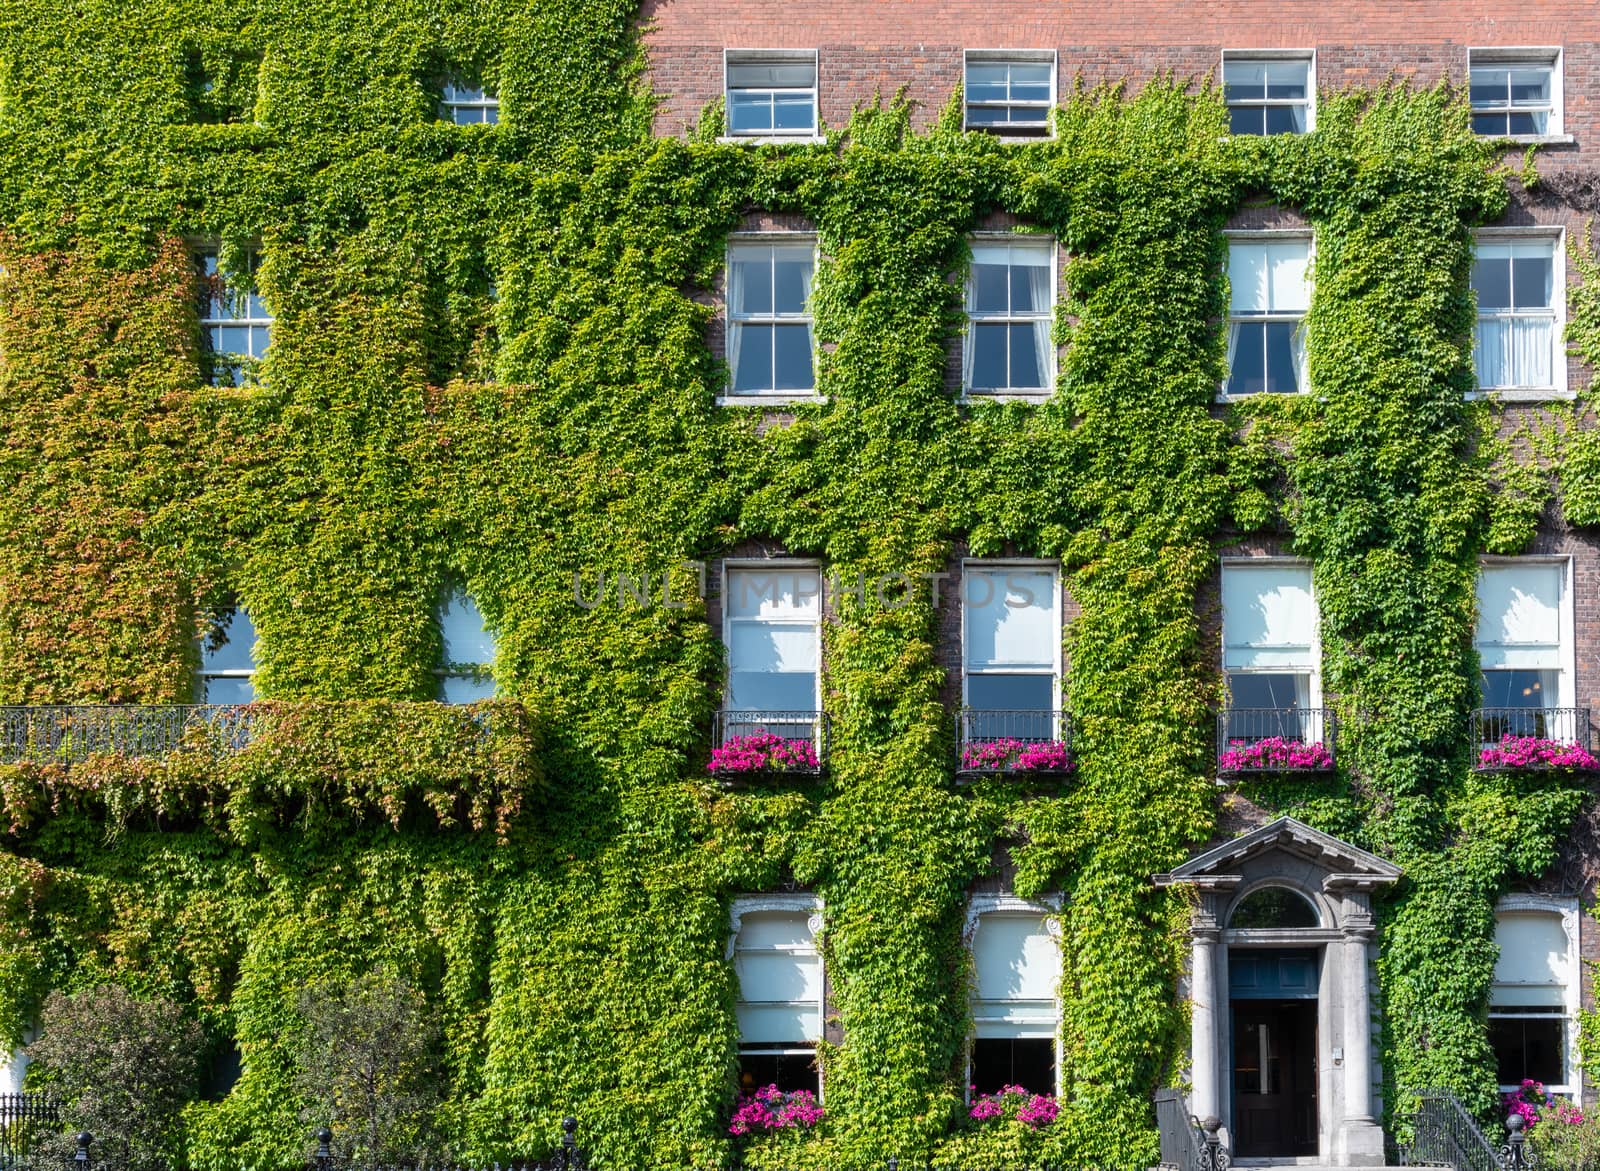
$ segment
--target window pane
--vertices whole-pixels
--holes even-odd
[[[1303,707],[1302,701],[1309,691],[1309,676],[1302,673],[1281,673],[1229,672],[1228,677],[1229,705],[1234,708],[1291,710]],[[1267,731],[1255,726],[1248,730],[1249,735],[1285,734],[1298,737],[1300,726],[1297,720],[1280,731],[1275,730]]]
[[[971,268],[972,291],[971,309],[976,312],[1006,313],[1009,309],[1008,288],[1010,270],[1007,264],[980,263],[975,260]]]
[[[1293,565],[1228,565],[1224,567],[1222,577],[1224,666],[1230,668],[1292,667],[1308,671],[1316,669],[1312,649],[1315,644],[1318,615],[1312,591],[1311,568]]]
[[[1482,673],[1482,706],[1493,708],[1514,708],[1541,709],[1558,706],[1558,672],[1554,670],[1487,670]],[[1501,735],[1545,735],[1547,728],[1541,719],[1538,724],[1520,724],[1516,727],[1496,728],[1488,739],[1499,739]]]
[[[1227,392],[1233,394],[1246,394],[1259,393],[1267,389],[1265,353],[1266,322],[1236,322],[1231,325],[1235,340]]]
[[[728,630],[730,667],[736,671],[761,672],[814,672],[817,665],[817,627],[811,623],[738,620]]]
[[[1524,565],[1500,565],[1481,568],[1477,582],[1478,619],[1475,642],[1484,668],[1558,670],[1562,667],[1562,606],[1566,572],[1561,564],[1535,563]]]
[[[227,354],[250,354],[250,328],[246,326],[234,325],[212,327],[213,344],[215,352]]]
[[[1511,261],[1512,303],[1516,309],[1541,308],[1550,308],[1552,304],[1553,268],[1553,259],[1551,255],[1529,255],[1520,251]]]
[[[773,119],[771,94],[731,91],[728,95],[730,129],[736,133],[753,133],[772,129]]]
[[[495,660],[495,637],[487,630],[485,622],[474,600],[460,591],[454,591],[446,601],[440,612],[440,624],[442,640],[442,665],[457,663],[488,664]]]
[[[968,569],[959,594],[965,610],[965,664],[970,668],[997,666],[1028,666],[1053,671],[1057,656],[1057,620],[1058,606],[1055,578],[1052,572],[1019,567],[984,570]]]
[[[990,325],[979,323],[972,327],[971,336],[974,352],[972,364],[972,388],[979,390],[1005,389],[1007,385],[1007,327],[1003,325]]]
[[[819,1092],[820,1086],[814,1055],[810,1053],[775,1053],[741,1050],[739,1058],[741,1093],[750,1094],[769,1085],[776,1085],[781,1092],[805,1090],[815,1094]]]
[[[730,62],[727,67],[727,83],[730,89],[743,87],[786,88],[812,88],[815,83],[815,63],[808,60],[760,61]]]
[[[738,333],[737,361],[733,388],[734,392],[756,392],[772,389],[772,356],[774,327],[763,325],[736,324],[730,327]]]
[[[787,619],[815,623],[819,610],[821,583],[819,572],[813,568],[773,568],[730,569],[724,589],[724,604],[729,617],[747,618]]]
[[[772,251],[769,247],[740,248],[732,255],[731,276],[733,289],[734,311],[741,315],[770,315],[773,310],[773,288]]]
[[[1260,100],[1266,97],[1267,72],[1265,64],[1259,62],[1231,61],[1224,64],[1225,99],[1229,102],[1255,100]]]
[[[201,671],[253,671],[255,667],[253,651],[257,637],[250,616],[241,606],[219,617],[202,643],[201,660]]]
[[[1477,67],[1470,70],[1469,81],[1469,101],[1474,106],[1492,106],[1505,104],[1509,99],[1509,70]]]
[[[1474,261],[1471,282],[1480,310],[1492,310],[1507,309],[1511,308],[1511,260],[1509,256],[1487,256],[1480,254]]]
[[[1045,385],[1044,355],[1038,345],[1037,330],[1030,324],[1009,325],[1010,373],[1010,388],[1015,389],[1042,389]]]
[[[1005,102],[1008,97],[1007,81],[1008,69],[1004,62],[972,62],[967,65],[966,76],[966,97],[968,102]]]
[[[818,711],[816,675],[812,673],[784,673],[734,670],[730,672],[726,705],[729,710],[750,712],[775,711]]]
[[[806,302],[809,293],[812,268],[812,255],[810,249],[800,249],[781,247],[774,249],[775,308],[779,314],[797,314],[805,312]]]
[[[480,675],[464,675],[459,674],[442,676],[439,690],[441,701],[448,704],[465,704],[493,698],[496,690],[492,677]]]
[[[1230,110],[1230,129],[1232,133],[1261,135],[1266,133],[1266,122],[1265,107],[1247,106],[1232,106]]]
[[[1515,1086],[1527,1077],[1550,1085],[1564,1084],[1565,1079],[1563,1033],[1563,1020],[1546,1018],[1491,1017],[1489,1021],[1489,1041],[1495,1055],[1498,1081],[1500,1085]]]
[[[264,357],[270,341],[270,327],[263,324],[250,326],[249,346],[248,353],[251,357],[259,358]]]
[[[994,728],[993,736],[1009,734],[1025,738],[1050,738],[1052,733],[1056,696],[1055,676],[1046,674],[1016,675],[984,673],[967,675],[967,707],[976,711],[1028,712],[1035,711],[1043,713],[1036,730],[1028,731],[1011,724]],[[975,726],[968,734],[974,738],[989,738],[991,733],[978,731]]]
[[[1293,134],[1304,133],[1306,129],[1306,108],[1301,104],[1291,106],[1269,106],[1264,108],[1265,131],[1268,135],[1277,134]]]
[[[967,124],[972,127],[985,127],[1002,124],[1007,121],[1011,114],[1007,107],[999,106],[978,107],[969,106],[967,112]]]
[[[255,694],[252,679],[245,677],[210,677],[205,680],[203,702],[208,704],[229,705],[243,704],[253,702]]]
[[[810,93],[799,94],[790,93],[775,95],[773,123],[775,129],[786,130],[810,130],[814,124],[813,110],[814,98]]]
[[[1030,263],[1034,258],[1020,252],[1008,269],[1011,311],[1018,314],[1040,311],[1046,307],[1038,294],[1044,293],[1036,274],[1045,269],[1045,265]]]
[[[775,367],[774,390],[811,390],[814,384],[811,362],[810,329],[805,325],[782,325],[773,328]]]
[[[972,1043],[971,1082],[974,1094],[983,1095],[998,1093],[1005,1086],[1018,1085],[1035,1094],[1055,1094],[1056,1084],[1054,1042],[1048,1039],[1034,1038],[1019,1039],[979,1038]]]
[[[1513,106],[1545,105],[1550,101],[1550,72],[1543,70],[1510,70],[1509,76],[1510,101]]]
[[[1060,978],[1061,962],[1059,949],[1047,930],[1043,915],[1001,913],[981,915],[972,942],[976,975],[975,998],[986,1001],[1020,1000],[1027,1001],[1052,1001]]]
[[[1547,117],[1546,112],[1513,112],[1506,116],[1507,133],[1515,135],[1537,135],[1546,133]]]
[[[1265,325],[1266,377],[1266,391],[1276,393],[1298,393],[1298,366],[1293,338],[1298,327],[1297,323],[1287,322],[1270,322]]]
[[[1238,314],[1266,312],[1270,307],[1270,274],[1272,258],[1270,246],[1259,242],[1232,241],[1229,245],[1228,269],[1231,313]]]
[[[1510,133],[1508,117],[1503,114],[1489,114],[1475,113],[1472,117],[1472,127],[1474,134],[1486,136],[1502,136]]]
[[[1303,61],[1270,62],[1265,66],[1266,96],[1271,99],[1288,100],[1303,100],[1307,96],[1309,65]]]
[[[1024,107],[1014,106],[1006,108],[1004,112],[1012,124],[1018,126],[1047,126],[1049,111],[1048,107]]]
[[[1570,980],[1568,939],[1559,914],[1544,912],[1502,912],[1496,915],[1495,942],[1499,952],[1494,971],[1495,988],[1492,997],[1492,1004],[1536,1004],[1544,1002],[1542,997],[1528,998],[1517,986],[1525,986],[1541,990],[1554,986],[1564,987]]]

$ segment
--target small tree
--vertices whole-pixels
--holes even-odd
[[[339,988],[312,988],[301,995],[300,1010],[307,1026],[300,1052],[299,1088],[312,1102],[307,1121],[332,1128],[339,1153],[357,1163],[422,1162],[439,1155],[435,1111],[444,1098],[444,1078],[438,1059],[439,1031],[422,996],[403,979],[371,972]]]
[[[165,998],[137,999],[121,986],[102,985],[69,996],[53,992],[44,1004],[39,1038],[27,1048],[28,1055],[63,1102],[63,1120],[73,1132],[84,1128],[96,1136],[96,1159],[138,1171],[158,1171],[181,1164],[180,1112],[196,1093],[204,1037],[197,1023],[185,1018],[179,1005]],[[42,1154],[67,1153],[74,1147],[69,1136],[50,1140]]]

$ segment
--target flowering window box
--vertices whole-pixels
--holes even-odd
[[[740,1138],[767,1132],[806,1130],[816,1126],[823,1120],[824,1112],[813,1093],[805,1090],[782,1091],[775,1085],[768,1085],[738,1099],[728,1130],[730,1135]]]
[[[1005,1085],[998,1092],[975,1097],[969,1109],[969,1118],[974,1122],[982,1124],[996,1124],[1014,1121],[1036,1129],[1047,1126],[1056,1120],[1059,1109],[1057,1099],[1051,1095],[1034,1093],[1019,1085]]]
[[[975,740],[962,744],[959,770],[965,774],[1032,774],[1063,775],[1073,773],[1075,766],[1068,743],[1060,740],[1028,741],[1012,738],[1002,738],[991,740]]]
[[[710,776],[729,784],[787,775],[817,775],[822,769],[822,718],[820,713],[779,713],[781,718],[754,718],[766,713],[723,712],[718,715],[715,743],[707,769]]]
[[[1545,771],[1590,772],[1600,771],[1600,759],[1580,745],[1544,737],[1505,734],[1498,742],[1483,746],[1479,752],[1477,770],[1487,772],[1522,770]]]
[[[1310,742],[1277,736],[1271,736],[1253,740],[1234,740],[1227,742],[1218,755],[1218,772],[1222,775],[1244,775],[1257,773],[1322,772],[1334,769],[1333,753],[1320,741]]]

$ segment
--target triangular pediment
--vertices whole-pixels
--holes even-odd
[[[1153,876],[1158,885],[1202,884],[1239,873],[1239,867],[1246,862],[1272,852],[1289,854],[1322,868],[1330,878],[1336,876],[1357,885],[1386,885],[1399,879],[1403,873],[1399,867],[1373,854],[1286,816],[1199,854],[1167,874]]]

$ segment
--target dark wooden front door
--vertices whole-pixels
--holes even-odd
[[[1314,1155],[1318,1153],[1316,1085],[1316,1000],[1303,999],[1235,1000],[1232,1007],[1234,1152],[1237,1156],[1258,1157]]]

